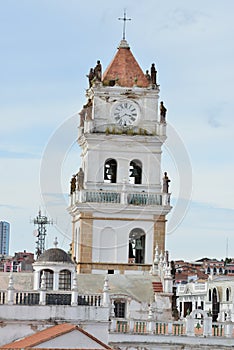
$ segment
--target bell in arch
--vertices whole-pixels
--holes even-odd
[[[134,167],[131,171],[130,177],[137,177],[139,175],[137,169],[135,168]]]
[[[141,239],[136,239],[135,248],[137,250],[142,250],[143,249],[141,241]]]
[[[107,175],[113,176],[114,175],[114,171],[112,167],[110,165],[110,167],[109,169],[108,167],[106,171]]]

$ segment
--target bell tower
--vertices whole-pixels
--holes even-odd
[[[80,122],[78,136],[78,142],[81,149],[81,163],[80,170],[71,178],[70,205],[68,209],[72,219],[72,257],[77,263],[79,273],[143,273],[150,270],[154,255],[156,244],[163,253],[165,246],[165,232],[166,216],[171,209],[168,187],[169,180],[166,175],[162,184],[161,160],[162,146],[166,139],[166,110],[162,102],[159,109],[159,86],[156,80],[156,71],[153,63],[150,72],[144,74],[132,53],[126,40],[122,39],[115,56],[103,74],[100,60],[94,69],[90,69],[89,78],[89,87],[86,92],[87,101],[80,113]]]

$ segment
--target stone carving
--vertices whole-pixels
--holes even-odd
[[[80,113],[79,112],[80,118],[80,127],[84,127],[84,123],[85,119],[87,121],[91,121],[92,119],[92,100],[90,99],[88,99],[88,102],[84,105],[83,106],[83,107]]]
[[[97,59],[97,63],[95,67],[96,68],[90,68],[89,74],[85,76],[88,78],[89,82],[89,88],[91,88],[95,82],[101,82],[102,76],[102,66],[99,59],[98,61]]]

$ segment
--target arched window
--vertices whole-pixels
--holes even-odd
[[[142,162],[139,160],[135,159],[130,162],[129,173],[129,182],[133,184],[141,184],[142,182]]]
[[[226,300],[227,302],[230,301],[230,290],[228,287],[226,290]]]
[[[61,272],[60,270],[59,277],[59,290],[71,290],[71,272],[68,270],[62,270]]]
[[[53,290],[53,280],[54,272],[51,270],[47,269],[40,271],[40,282],[42,277],[42,275],[44,271],[45,279],[45,284],[46,290]]]
[[[145,260],[145,233],[142,229],[136,228],[130,232],[129,239],[129,250],[128,259],[129,263],[135,263],[144,264]]]
[[[104,170],[104,182],[111,183],[116,183],[117,177],[117,163],[115,159],[109,159],[105,161]]]
[[[217,269],[215,265],[213,268],[213,274],[216,275],[217,271]]]
[[[208,266],[207,269],[207,274],[210,274],[210,266]]]
[[[210,303],[212,299],[211,300],[212,296],[211,289],[209,289],[208,301],[209,299]]]
[[[212,318],[213,322],[216,322],[217,320],[218,315],[219,311],[219,304],[218,297],[218,293],[216,288],[214,288],[212,294]]]

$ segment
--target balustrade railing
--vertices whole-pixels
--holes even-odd
[[[120,203],[120,193],[116,192],[97,191],[86,191],[85,194],[85,202],[102,203]]]
[[[224,336],[224,324],[215,322],[213,322],[212,325],[212,335],[215,336],[219,337],[220,335],[220,337]]]
[[[125,204],[141,206],[149,206],[154,205],[152,206],[170,205],[170,194],[168,193],[159,194],[155,193],[150,193],[140,192],[130,193],[125,191],[121,191],[117,192],[98,190],[99,191],[83,190],[72,193],[74,194],[71,197],[71,203],[73,204],[77,201],[80,203],[108,203]]]
[[[185,334],[185,324],[183,321],[161,322],[157,321],[157,322],[149,320],[142,321],[134,320],[122,320],[112,319],[112,331],[119,333],[145,334],[166,335],[180,335]]]
[[[130,193],[132,194],[128,194],[127,200],[128,198],[128,204],[139,205],[162,205],[162,195],[158,194],[154,194],[136,193]]]
[[[95,306],[101,306],[101,302],[102,298],[101,295],[78,295],[77,301],[78,305],[82,305]]]
[[[0,291],[0,306],[9,304],[12,305],[40,305],[40,291],[19,291],[15,290],[13,297],[12,302],[8,303],[8,291]],[[62,291],[60,292],[46,291],[45,300],[45,305],[72,305],[72,295],[71,291]],[[81,294],[83,295],[77,294],[77,305],[84,306],[101,306],[102,302],[102,294],[95,294],[91,295]]]
[[[7,292],[5,291],[0,291],[0,305],[3,304],[5,304],[7,300]]]
[[[17,292],[15,293],[14,304],[19,305],[38,305],[39,303],[39,293],[37,292]]]

